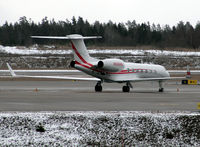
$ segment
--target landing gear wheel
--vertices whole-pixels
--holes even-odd
[[[102,92],[102,86],[99,84],[98,83],[95,87],[95,91],[98,92]]]
[[[159,92],[164,92],[163,83],[162,81],[158,81],[159,85]]]
[[[159,88],[159,92],[164,92],[164,88]]]
[[[123,86],[122,89],[123,92],[130,92],[130,87],[128,86]]]

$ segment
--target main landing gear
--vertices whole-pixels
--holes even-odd
[[[125,92],[130,92],[130,87],[125,85],[125,86],[122,87],[122,91]]]
[[[98,92],[102,92],[102,88],[100,80],[99,83],[98,81],[95,87],[95,91]]]
[[[133,87],[130,82],[127,82],[125,86],[122,87],[122,91],[125,92],[130,92],[130,88],[134,88]]]
[[[162,81],[159,81],[159,92],[164,92],[163,83]]]
[[[133,87],[130,82],[127,82],[125,86],[122,87],[122,91],[125,92],[130,92],[130,88],[134,88]],[[102,81],[98,81],[95,87],[95,91],[98,92],[102,92],[102,84],[101,86]]]

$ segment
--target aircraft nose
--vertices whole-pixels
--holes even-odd
[[[165,73],[166,77],[170,77],[170,75],[168,71],[165,71]]]

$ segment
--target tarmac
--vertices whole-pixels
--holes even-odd
[[[67,81],[33,80],[29,79],[23,80],[18,80],[9,79],[5,80],[0,80],[0,111],[151,111],[155,112],[164,111],[192,111],[190,112],[198,111],[197,105],[200,101],[200,85],[181,85],[180,82],[171,81],[164,84],[165,91],[162,93],[158,92],[158,82],[149,82],[133,83],[133,89],[131,89],[130,93],[122,93],[122,86],[125,84],[111,83],[103,83],[103,92],[95,92],[94,89],[96,82],[86,81],[73,81],[69,80]]]

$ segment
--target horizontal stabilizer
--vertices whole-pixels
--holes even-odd
[[[69,40],[73,40],[88,39],[94,39],[103,38],[100,36],[85,36],[85,37],[81,35],[75,34],[71,35],[63,36],[31,36],[31,38],[46,39],[54,39]]]

